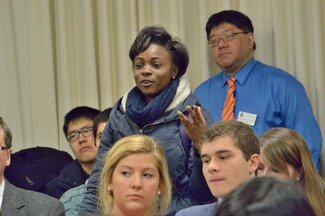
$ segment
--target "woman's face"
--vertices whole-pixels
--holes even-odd
[[[165,48],[161,46],[155,44],[151,44],[146,50],[135,57],[133,65],[133,72],[136,85],[146,97],[146,101],[149,102],[154,98],[164,89],[168,86],[172,78],[176,76],[178,70],[172,66],[172,60],[171,56]]]
[[[122,159],[117,165],[113,173],[112,180],[109,186],[113,194],[114,200],[113,204],[112,215],[145,215],[154,204],[158,194],[160,182],[160,175],[157,167],[156,160],[152,154],[146,153],[139,153],[135,154],[132,154]]]
[[[294,167],[293,167],[287,163],[286,162],[286,166],[289,174],[288,176],[285,172],[279,170],[271,165],[270,163],[263,153],[262,151],[261,156],[261,158],[258,170],[258,176],[272,176],[282,180],[293,180],[295,181],[300,176],[298,171],[295,170]]]

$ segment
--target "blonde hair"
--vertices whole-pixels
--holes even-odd
[[[132,154],[145,153],[152,154],[156,160],[159,173],[160,177],[159,186],[160,184],[160,195],[154,203],[152,207],[149,211],[149,215],[161,216],[166,215],[167,210],[169,206],[171,199],[171,185],[169,176],[168,171],[168,167],[166,159],[163,150],[158,142],[152,138],[142,135],[133,135],[131,136],[125,137],[116,142],[110,150],[106,154],[104,158],[103,167],[100,178],[99,191],[99,202],[103,215],[106,216],[110,215],[112,210],[114,199],[112,192],[108,191],[108,187],[112,180],[114,170],[120,161],[124,158]]]
[[[317,172],[314,167],[311,155],[306,143],[302,136],[293,130],[286,128],[275,128],[266,132],[259,138],[262,152],[272,167],[289,176],[289,173],[286,164],[290,165],[301,174],[299,182],[302,186],[306,196],[317,216],[325,216],[325,189],[324,182],[320,175]]]

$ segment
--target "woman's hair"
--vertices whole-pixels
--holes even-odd
[[[314,167],[311,155],[306,143],[302,136],[293,130],[286,128],[275,128],[266,132],[259,138],[261,146],[261,152],[263,153],[270,165],[281,173],[289,174],[286,164],[291,165],[295,170],[301,174],[299,181],[301,184],[308,200],[312,206],[316,215],[321,216],[325,215],[325,189],[323,180]]]
[[[153,155],[157,163],[156,163],[159,174],[160,195],[159,196],[150,210],[150,215],[161,216],[166,215],[167,209],[169,206],[171,199],[171,183],[169,178],[167,161],[166,160],[163,150],[158,142],[152,138],[144,135],[130,135],[132,136],[125,137],[116,142],[110,150],[106,154],[104,158],[103,167],[100,178],[99,193],[99,202],[102,212],[104,216],[110,215],[113,207],[114,199],[112,192],[107,190],[112,180],[114,171],[120,161],[126,157],[133,154],[146,153]]]
[[[267,216],[274,216],[272,215],[281,216],[313,216],[315,215],[301,188],[289,181],[279,180],[273,177],[258,177],[243,183],[225,197],[218,207],[217,212],[215,216]]]
[[[187,67],[189,63],[189,55],[187,49],[183,43],[179,40],[174,38],[168,33],[164,27],[160,26],[148,26],[143,28],[137,36],[132,45],[129,52],[129,56],[133,64],[134,63],[135,57],[146,50],[151,44],[155,44],[160,46],[166,49],[171,56],[172,62],[172,66],[177,67],[178,71],[176,78],[180,78],[181,76],[185,74]]]

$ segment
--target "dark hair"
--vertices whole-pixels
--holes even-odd
[[[260,152],[259,141],[253,130],[248,125],[237,121],[234,120],[230,121],[223,121],[219,123],[213,125],[205,131],[205,133],[201,136],[200,141],[200,146],[204,145],[204,143],[212,141],[222,137],[227,137],[227,136],[231,137],[234,141],[236,146],[242,151],[245,158],[247,161],[254,154],[259,154]]]
[[[3,130],[4,134],[4,139],[5,147],[10,148],[11,148],[12,144],[12,134],[10,129],[6,123],[3,119],[4,118],[0,117],[0,128]]]
[[[238,11],[232,10],[225,10],[211,15],[207,22],[206,27],[207,39],[209,40],[210,33],[212,28],[224,23],[228,23],[233,25],[240,29],[244,32],[249,32],[254,33],[254,28],[252,22],[249,17],[242,13]],[[255,51],[256,47],[256,43],[254,42],[253,50],[254,49]]]
[[[78,120],[83,118],[91,120],[93,120],[100,111],[97,109],[86,106],[78,106],[80,107],[76,107],[71,110],[65,115],[64,120],[63,131],[66,137],[67,137],[68,127],[69,123],[72,121]]]
[[[166,30],[163,26],[148,26],[143,28],[137,36],[132,45],[129,52],[129,56],[133,64],[136,56],[145,51],[151,44],[155,44],[160,46],[166,49],[171,56],[173,66],[175,66],[179,69],[176,78],[180,78],[181,76],[185,74],[187,68],[189,63],[189,55],[187,49],[184,44],[177,39],[173,38]]]
[[[96,139],[96,135],[98,130],[98,127],[100,123],[106,123],[108,121],[110,113],[112,109],[111,107],[106,109],[105,109],[98,114],[94,119],[93,124],[93,134],[95,139]]]
[[[225,197],[219,206],[215,216],[272,216],[274,215],[279,216],[315,216],[315,215],[302,190],[299,186],[289,181],[279,180],[273,177],[258,177],[243,183]]]

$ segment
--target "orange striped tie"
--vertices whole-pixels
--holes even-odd
[[[228,90],[224,105],[222,113],[222,120],[225,121],[229,121],[233,119],[234,119],[234,109],[236,101],[234,94],[235,90],[235,84],[236,78],[232,77],[227,80],[228,88]]]

